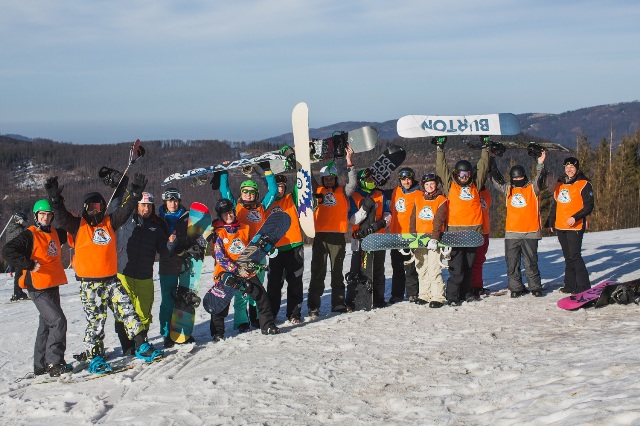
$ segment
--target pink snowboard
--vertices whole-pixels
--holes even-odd
[[[557,307],[567,310],[576,310],[588,303],[598,299],[605,288],[610,285],[615,285],[619,284],[617,281],[606,280],[583,292],[560,299],[557,303]]]

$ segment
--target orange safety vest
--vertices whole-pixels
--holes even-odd
[[[227,256],[233,261],[237,260],[240,255],[249,243],[250,226],[245,224],[240,224],[237,232],[233,233],[229,233],[226,228],[222,227],[215,230],[222,240],[224,249]],[[226,272],[226,270],[216,261],[214,268],[214,274],[213,272],[214,280],[222,272]]]
[[[462,187],[453,180],[449,192],[448,226],[452,227],[473,226],[478,226],[483,224],[481,203],[479,193],[474,183],[468,186]]]
[[[286,233],[275,245],[276,248],[292,244],[299,243],[303,241],[302,233],[299,222],[297,209],[294,202],[291,194],[287,194],[279,200],[273,202],[273,203],[269,210],[269,214],[275,211],[282,211],[288,214],[291,219],[291,223]]]
[[[105,216],[105,219],[101,223],[94,227],[92,226],[82,217],[79,228],[75,238],[75,255],[73,261],[73,267],[78,277],[85,278],[103,278],[115,276],[118,272],[117,265],[116,239],[115,232],[111,225],[111,221],[109,216]]]
[[[237,220],[241,223],[248,225],[250,229],[249,237],[252,238],[257,232],[265,221],[266,217],[264,207],[261,203],[256,203],[256,208],[246,208],[242,203],[237,203],[236,208],[236,214]]]
[[[581,194],[582,191],[589,181],[585,180],[579,180],[572,184],[558,183],[554,192],[554,198],[557,204],[556,209],[555,228],[562,230],[577,230],[582,229],[583,220],[581,219],[576,221],[574,225],[570,227],[566,225],[566,221],[574,214],[579,211],[584,207],[583,200]]]
[[[65,284],[68,282],[61,259],[61,244],[57,233],[55,229],[51,228],[51,232],[47,233],[34,226],[27,227],[33,235],[33,250],[31,256],[31,260],[38,262],[40,266],[38,271],[23,271],[19,281],[20,288],[27,288],[25,281],[27,272],[31,276],[31,284],[35,290],[41,290]]]
[[[315,228],[316,232],[333,232],[346,233],[348,229],[348,215],[349,205],[343,187],[338,187],[333,189],[320,186],[316,188],[315,194],[322,195],[322,202],[318,204],[318,208],[314,211]]]
[[[528,185],[524,187],[511,187],[506,198],[506,217],[505,232],[528,233],[538,232],[540,229],[539,197],[535,194],[533,185]]]
[[[392,193],[391,202],[391,218],[389,226],[389,233],[411,233],[411,217],[418,197],[422,198],[422,191],[416,190],[410,193],[404,193],[401,187],[396,187]]]
[[[424,196],[416,197],[416,233],[426,233],[431,234],[433,231],[433,221],[440,206],[448,202],[447,198],[442,195],[438,195],[435,199],[425,201]],[[445,224],[443,223],[440,231],[443,232]]]
[[[489,189],[485,187],[482,191],[479,192],[481,206],[483,219],[483,234],[487,235],[490,234],[490,219],[489,215],[492,202],[491,195]]]
[[[379,190],[375,190],[368,196],[375,201],[376,205],[375,218],[376,221],[382,219],[383,213],[383,193]],[[359,206],[361,202],[365,197],[358,192],[354,192],[351,196],[354,201],[356,206]],[[352,227],[352,232],[357,231],[361,226],[353,224]],[[385,228],[382,228],[375,233],[386,233]]]

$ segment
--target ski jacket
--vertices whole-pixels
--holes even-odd
[[[7,226],[6,233],[6,237],[5,241],[8,242],[15,238],[23,232],[26,228],[26,226],[24,226],[18,223],[15,223],[12,218],[12,220]]]
[[[159,274],[164,275],[180,275],[184,264],[184,260],[179,254],[186,249],[189,245],[187,234],[189,211],[186,211],[181,205],[178,211],[182,210],[182,214],[179,216],[169,213],[162,206],[158,209],[160,218],[164,219],[167,224],[168,235],[175,232],[176,236],[176,240],[173,244],[171,253],[166,253],[166,255],[160,257],[159,264]],[[173,229],[170,224],[173,223]],[[166,220],[170,217],[170,221]]]
[[[448,210],[448,200],[439,190],[431,196],[421,193],[422,196],[416,197],[416,232],[430,234],[430,237],[436,240],[440,240],[445,227]]]
[[[297,209],[292,194],[285,194],[284,196],[276,200],[271,206],[268,212],[268,215],[276,211],[284,211],[291,219],[291,224],[283,237],[277,242],[275,246],[281,252],[290,250],[303,244],[302,231],[299,222]]]
[[[555,189],[548,220],[549,227],[553,227],[560,230],[582,230],[586,229],[588,216],[592,211],[594,207],[593,190],[589,181],[582,172],[578,172],[574,178],[570,179],[565,175],[559,178]],[[575,224],[570,227],[566,225],[566,221],[572,216],[575,220]]]
[[[348,218],[349,202],[344,187],[339,186],[335,188],[327,188],[323,186],[318,186],[314,192],[319,200],[317,209],[314,212],[315,227],[316,233],[321,232],[327,233],[330,232],[335,232],[343,234],[347,233],[348,229]]]
[[[4,258],[18,269],[23,271],[19,279],[19,284],[21,288],[33,290],[41,290],[66,284],[67,280],[61,258],[61,246],[66,243],[67,234],[64,230],[53,228],[48,232],[34,226],[31,226],[5,245],[2,252]],[[36,260],[40,265],[38,271],[33,272]]]
[[[164,220],[154,213],[146,220],[135,212],[131,217],[116,233],[118,272],[123,275],[137,279],[151,279],[153,275],[153,266],[157,252],[162,259],[171,255],[176,243],[168,243],[169,233],[168,226]]]
[[[213,246],[213,256],[216,261],[213,275],[215,283],[219,281],[215,278],[222,272],[238,273],[238,266],[235,262],[249,243],[249,237],[250,229],[248,225],[240,223],[237,220],[234,224],[228,225],[224,224],[216,225],[214,229],[215,239]]]
[[[416,181],[409,189],[399,186],[394,189],[391,196],[391,202],[390,207],[391,217],[389,225],[389,233],[406,233],[415,232],[415,206],[417,198],[421,197],[422,193],[419,188],[419,184]]]
[[[479,193],[481,208],[483,223],[482,233],[486,235],[490,235],[490,209],[492,202],[491,194],[489,189],[485,186]]]

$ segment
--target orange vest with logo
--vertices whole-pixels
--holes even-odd
[[[237,260],[240,255],[249,243],[250,226],[241,223],[236,233],[229,233],[226,228],[222,227],[215,230],[222,240],[224,249],[227,256],[233,261]],[[226,272],[226,270],[216,261],[214,268],[214,274],[213,272],[214,279],[222,272]]]
[[[265,221],[266,217],[264,207],[261,203],[256,203],[254,208],[246,208],[242,203],[237,203],[236,208],[236,214],[237,220],[241,223],[248,225],[250,229],[250,238],[252,238],[257,232]]]
[[[73,267],[78,277],[85,278],[103,278],[115,276],[118,272],[117,267],[116,238],[115,233],[111,225],[111,221],[109,216],[105,216],[104,220],[98,225],[94,227],[88,224],[83,217],[75,238],[75,255],[73,261]]]
[[[290,226],[283,237],[276,243],[275,248],[291,244],[300,243],[303,241],[302,233],[299,222],[298,217],[297,209],[293,201],[293,198],[291,194],[287,194],[282,198],[273,202],[273,203],[269,210],[269,213],[280,210],[288,214],[291,219],[291,223]]]
[[[440,206],[448,202],[447,198],[441,195],[432,200],[425,200],[421,193],[419,192],[420,196],[416,198],[416,233],[427,233],[429,234],[433,232],[433,221]],[[444,231],[445,224],[443,223],[440,231]]]
[[[320,186],[316,188],[315,194],[322,195],[322,202],[318,204],[318,208],[314,211],[315,228],[316,232],[333,232],[346,233],[348,229],[348,211],[349,207],[343,187],[339,187],[332,189]]]
[[[24,271],[19,279],[19,286],[22,288],[27,288],[25,283],[26,273],[30,274],[31,280],[31,285],[37,290],[42,290],[68,283],[67,279],[61,259],[61,245],[56,230],[52,228],[50,233],[44,232],[34,226],[27,227],[33,235],[33,249],[31,259],[38,262],[40,266],[38,271]]]
[[[588,180],[582,180],[569,184],[559,183],[556,187],[554,193],[554,198],[557,204],[556,209],[555,228],[562,230],[578,230],[582,229],[583,220],[581,219],[576,221],[573,226],[570,227],[566,225],[566,221],[574,214],[582,209],[584,206],[581,192],[587,184]]]
[[[468,186],[462,187],[453,180],[449,192],[448,226],[452,227],[465,226],[478,226],[483,224],[483,218],[480,197],[476,186],[472,184]]]
[[[505,232],[530,233],[538,232],[540,228],[539,198],[534,191],[533,185],[528,185],[522,188],[516,187],[510,188],[506,198],[506,217]]]
[[[382,219],[383,213],[383,193],[379,190],[374,190],[369,197],[373,199],[376,204],[375,217],[376,221]],[[351,196],[354,201],[356,206],[359,206],[361,202],[364,198],[360,193],[354,192]],[[356,232],[361,226],[353,224],[352,227],[352,232]],[[386,233],[385,228],[382,228],[375,233]]]
[[[417,190],[410,193],[404,193],[401,187],[396,187],[392,193],[391,202],[391,218],[389,226],[389,233],[411,233],[411,218],[416,202],[417,197],[423,198],[421,191]]]
[[[490,219],[489,215],[492,202],[492,200],[489,189],[485,187],[482,191],[479,192],[483,221],[483,234],[490,235]]]

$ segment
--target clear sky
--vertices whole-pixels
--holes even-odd
[[[640,2],[636,0],[584,1],[542,0],[433,1],[429,0],[240,0],[236,1],[100,0],[0,0],[0,134],[14,133],[77,143],[104,143],[144,139],[196,139],[259,140],[291,131],[290,111],[297,102],[304,101],[309,105],[311,127],[320,127],[343,121],[386,121],[410,114],[447,115],[505,112],[561,112],[596,105],[640,100]]]

